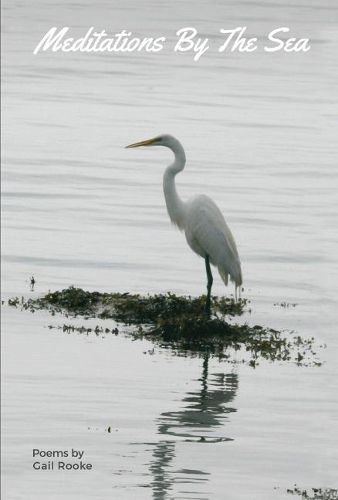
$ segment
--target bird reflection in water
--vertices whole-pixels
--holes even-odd
[[[172,471],[172,462],[176,455],[175,448],[179,442],[189,442],[212,443],[224,441],[232,441],[232,437],[220,436],[214,434],[215,429],[222,427],[229,414],[237,410],[228,404],[235,398],[238,386],[238,375],[234,373],[215,373],[208,377],[209,356],[205,356],[202,374],[200,379],[201,385],[200,390],[187,393],[183,400],[185,405],[182,410],[162,413],[158,419],[158,433],[164,438],[154,445],[153,456],[150,466],[150,471],[153,477],[150,486],[153,491],[153,498],[157,500],[169,499],[174,484],[189,484],[189,495],[194,493],[191,489],[192,485],[197,485],[208,480],[209,473],[203,471],[186,468]],[[201,493],[195,492],[198,498],[202,498]]]

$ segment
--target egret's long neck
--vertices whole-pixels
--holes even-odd
[[[184,227],[185,204],[178,195],[176,190],[175,179],[176,174],[183,170],[185,165],[186,159],[184,150],[180,142],[176,140],[173,144],[167,145],[173,152],[175,156],[174,162],[166,168],[163,179],[163,187],[167,209],[171,221],[181,229],[185,228]]]

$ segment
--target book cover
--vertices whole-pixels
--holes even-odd
[[[2,405],[2,499],[7,500],[179,500],[271,500],[304,499],[331,500],[338,498],[336,297],[337,293],[337,96],[338,4],[336,0],[184,0],[177,2],[90,0],[4,0],[2,7]]]

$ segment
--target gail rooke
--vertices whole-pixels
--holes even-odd
[[[69,450],[46,450],[34,449],[32,450],[33,462],[32,466],[34,470],[41,471],[53,471],[57,470],[72,471],[85,471],[93,469],[93,464],[84,462],[84,450],[77,450],[72,448]]]

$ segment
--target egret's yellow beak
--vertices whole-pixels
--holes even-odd
[[[127,146],[125,147],[128,148],[134,148],[144,146],[148,146],[154,144],[156,142],[156,138],[152,138],[152,139],[145,140],[140,142],[134,143]]]

